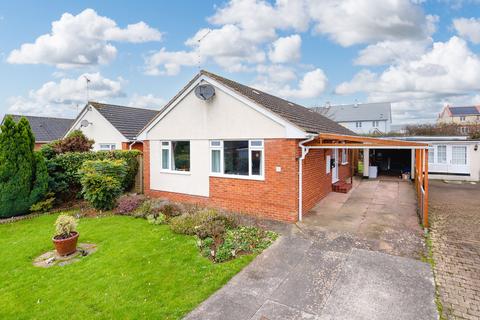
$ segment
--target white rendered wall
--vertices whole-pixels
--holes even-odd
[[[380,120],[378,126],[376,127],[373,126],[373,121],[357,121],[362,123],[362,127],[356,127],[356,122],[339,122],[339,124],[347,128],[356,133],[361,134],[368,134],[374,132],[376,128],[380,131],[385,133],[390,132],[390,122],[386,120]]]
[[[122,142],[127,142],[128,140],[108,121],[93,107],[88,107],[89,109],[82,117],[78,119],[74,126],[71,130],[79,129],[89,138],[94,140],[93,150],[97,151],[100,150],[100,144],[114,144],[119,151],[122,147]],[[82,120],[86,120],[91,123],[86,127],[81,127],[80,124]]]
[[[157,140],[150,141],[150,189],[157,190],[209,197],[209,140],[190,140],[190,172],[161,172],[161,142]]]

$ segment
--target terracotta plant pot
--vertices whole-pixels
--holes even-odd
[[[57,253],[61,256],[65,256],[74,253],[76,250],[77,243],[79,235],[77,232],[72,232],[72,236],[68,238],[64,239],[55,239],[55,237],[52,239],[56,249]]]

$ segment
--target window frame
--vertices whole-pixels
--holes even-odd
[[[378,128],[380,124],[378,120],[374,120],[373,122],[372,120],[372,125],[374,128]]]
[[[255,180],[265,180],[265,147],[263,139],[222,139],[224,140],[217,139],[209,140],[209,170],[210,176],[217,177],[238,179]],[[224,146],[224,141],[248,141],[248,175],[244,175],[228,174],[224,173],[225,171]],[[261,175],[252,175],[252,151],[261,151],[260,171]],[[213,172],[213,150],[220,150],[220,172]],[[252,145],[252,142],[259,142],[261,145]],[[213,144],[219,142],[219,144]]]
[[[434,163],[441,164],[447,164],[448,159],[447,150],[447,145],[443,144],[438,144],[440,145],[436,145],[436,162]],[[440,161],[439,154],[441,153],[438,151],[439,147],[444,147],[445,149],[445,156],[444,161]]]
[[[433,146],[429,146],[427,150],[428,154],[428,163],[431,164],[435,164],[436,162],[436,148]],[[431,151],[431,156],[430,154]]]
[[[356,121],[356,128],[362,128],[362,122],[360,121]]]
[[[349,163],[348,154],[348,149],[344,148],[341,151],[341,165],[345,165]]]
[[[116,143],[99,143],[99,151],[112,151],[117,150],[116,145]],[[107,149],[103,149],[102,146],[109,146],[109,148]],[[113,145],[113,149],[112,147]]]
[[[160,141],[160,172],[165,173],[169,173],[185,175],[190,175],[191,173],[191,141],[189,140],[164,140]],[[174,156],[172,146],[172,142],[188,142],[189,144],[189,169],[188,171],[178,170],[173,169],[173,158]],[[163,150],[168,150],[168,154],[167,158],[168,164],[168,169],[163,168]]]

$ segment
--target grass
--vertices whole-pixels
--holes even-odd
[[[76,263],[61,267],[39,268],[31,265],[34,258],[53,248],[51,239],[56,213],[0,226],[0,319],[130,319],[148,318],[155,319],[177,319],[182,317],[223,285],[253,259],[253,255],[243,256],[223,264],[215,264],[200,255],[193,237],[174,234],[165,226],[150,225],[145,220],[121,216],[81,219],[79,224],[80,242],[97,243],[98,251]]]

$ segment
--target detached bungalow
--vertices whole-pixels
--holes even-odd
[[[79,129],[89,138],[95,141],[93,148],[95,150],[121,150],[136,149],[142,151],[143,147],[142,142],[137,140],[136,138],[140,130],[157,115],[158,111],[149,109],[138,108],[100,103],[89,101],[74,121],[66,135],[72,131]]]
[[[351,158],[353,149],[360,149],[364,145],[373,146],[378,144],[394,146],[398,144],[420,149],[424,154],[425,145],[415,143],[359,137],[353,132],[316,112],[294,103],[205,71],[200,71],[158,114],[140,133],[138,139],[144,142],[144,190],[147,195],[155,197],[165,197],[175,201],[198,203],[234,211],[285,221],[297,221],[320,200],[333,190],[347,192],[350,187],[349,180],[353,171]]]
[[[28,116],[18,115],[11,115],[16,123],[22,118],[20,117],[25,117],[29,122],[33,133],[35,137],[35,150],[40,149],[42,145],[49,143],[55,140],[61,139],[65,134],[73,123],[73,119],[58,118],[48,117]],[[9,115],[7,113],[1,123],[3,124],[5,117]]]

